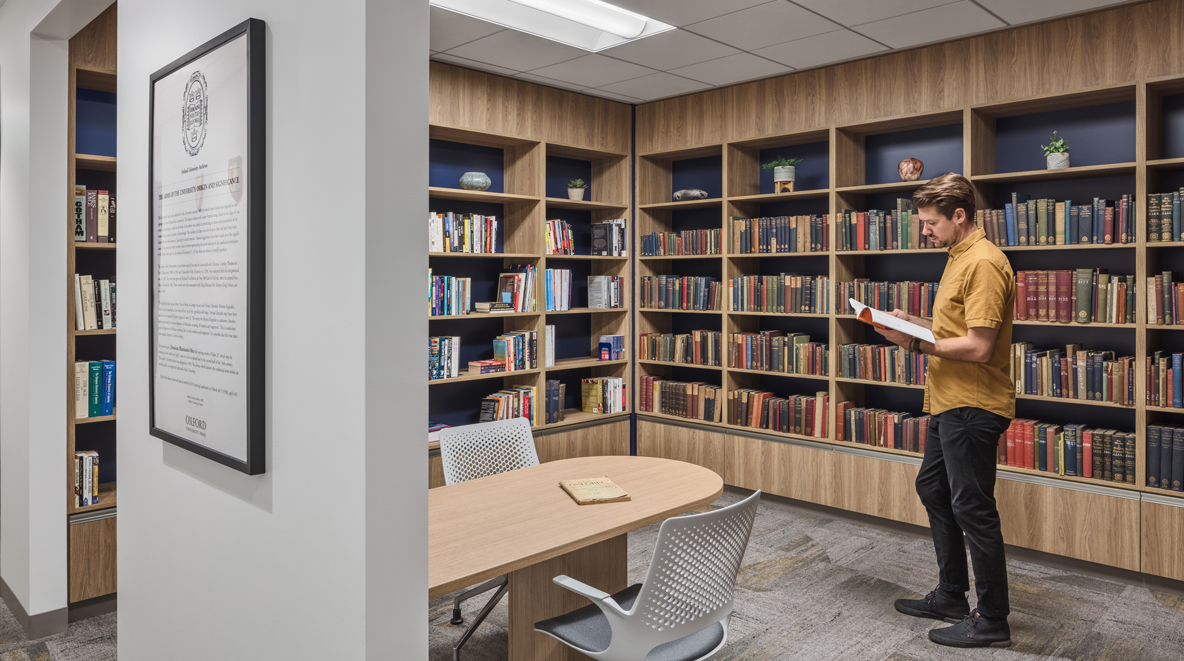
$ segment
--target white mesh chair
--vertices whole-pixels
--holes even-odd
[[[442,429],[440,433],[440,451],[446,486],[462,482],[539,464],[529,421],[523,417],[513,419]],[[459,661],[459,651],[504,595],[508,588],[506,576],[500,576],[468,590],[455,598],[451,624],[464,625],[460,609],[462,602],[497,587],[497,591],[462,635],[454,648],[454,661]]]
[[[750,535],[760,495],[759,490],[745,500],[713,512],[671,518],[663,522],[645,581],[611,595],[566,576],[557,576],[553,582],[590,600],[594,603],[561,616],[536,623],[535,630],[554,637],[590,658],[607,661],[695,661],[710,657],[726,643],[728,627],[733,608],[733,588]]]

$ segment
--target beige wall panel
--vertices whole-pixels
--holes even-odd
[[[536,436],[535,443],[540,462],[546,462],[577,457],[616,455],[628,455],[630,448],[630,426],[628,420],[623,419],[617,422],[598,425],[544,435]]]
[[[843,509],[902,522],[928,527],[929,521],[924,508],[915,492],[915,482],[918,469],[916,465],[887,460],[837,453],[833,453],[834,474],[833,501],[826,504]]]
[[[712,470],[725,479],[725,458],[728,435],[704,430],[687,428],[639,419],[637,427],[637,455],[665,458],[696,464]]]
[[[1181,547],[1184,542],[1184,508],[1148,502],[1141,502],[1141,571],[1146,573],[1178,580],[1184,581],[1184,552]]]

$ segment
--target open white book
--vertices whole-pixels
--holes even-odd
[[[852,298],[848,299],[854,309],[857,317],[862,321],[876,327],[893,329],[931,343],[935,343],[935,338],[931,330],[894,316],[890,314],[862,304]]]

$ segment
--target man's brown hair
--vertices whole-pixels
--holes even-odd
[[[912,199],[914,205],[919,209],[926,207],[935,206],[940,214],[953,221],[955,209],[961,208],[965,211],[968,223],[975,224],[976,203],[974,189],[970,181],[961,175],[954,173],[948,173],[932,179],[914,192]]]

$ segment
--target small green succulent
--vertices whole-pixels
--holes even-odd
[[[1054,130],[1053,134],[1050,137],[1050,144],[1041,146],[1045,156],[1060,153],[1066,153],[1070,151],[1069,143]]]
[[[584,182],[581,178],[577,178],[572,180],[568,182],[568,189],[581,189],[588,188],[588,184]]]
[[[794,158],[788,159],[778,155],[776,159],[761,166],[764,171],[769,171],[779,167],[788,167],[795,166],[802,162],[803,158]]]

